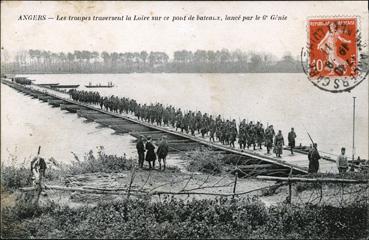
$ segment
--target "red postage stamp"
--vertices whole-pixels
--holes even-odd
[[[310,19],[308,23],[310,49],[309,64],[310,68],[309,71],[309,75],[311,78],[326,77],[344,77],[357,76],[358,72],[354,70],[357,68],[357,42],[356,44],[357,36],[357,18],[340,18],[336,19],[332,18],[333,19]]]
[[[335,93],[344,92],[348,92],[357,86],[366,79],[369,73],[368,55],[365,51],[367,44],[362,41],[360,29],[360,18],[356,17],[317,17],[307,19],[307,47],[302,49],[301,54],[301,62],[303,70],[312,84],[322,90]]]

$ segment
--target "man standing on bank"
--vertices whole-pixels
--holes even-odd
[[[309,167],[308,172],[311,173],[317,173],[319,169],[319,159],[321,158],[319,153],[317,149],[317,144],[315,143],[313,143],[313,145],[311,149],[309,151],[308,155],[309,163]]]
[[[345,154],[345,149],[343,146],[341,149],[341,154],[338,156],[337,161],[337,166],[340,174],[341,173],[345,173],[348,169],[348,165],[347,156]]]
[[[291,150],[291,155],[294,155],[293,150],[293,149],[295,146],[296,133],[294,132],[294,128],[291,128],[291,130],[288,135],[288,145],[290,146]]]
[[[148,161],[149,165],[149,169],[153,168],[154,170],[155,168],[155,159],[156,161],[155,147],[151,141],[151,137],[150,136],[147,138],[146,147],[147,152],[146,155],[146,161]],[[152,165],[151,163],[152,161]]]
[[[141,135],[138,140],[136,144],[136,148],[138,153],[138,159],[139,167],[142,168],[143,168],[144,160],[145,156],[144,155],[145,151],[145,147],[143,141],[143,136]]]
[[[158,159],[159,163],[159,170],[161,170],[161,160],[163,160],[163,169],[165,172],[166,166],[166,157],[167,155],[169,150],[165,135],[163,136],[157,150]]]

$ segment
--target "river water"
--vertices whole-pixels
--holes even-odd
[[[81,84],[78,89],[86,89],[83,85],[92,84],[106,84],[111,81],[115,86],[114,88],[100,88],[92,89],[108,96],[113,94],[121,97],[125,96],[136,99],[140,103],[160,102],[164,104],[169,104],[189,110],[200,110],[214,115],[221,114],[226,118],[244,119],[255,121],[260,120],[264,125],[273,124],[276,130],[281,129],[286,139],[289,129],[294,126],[297,135],[296,144],[310,145],[310,141],[306,132],[308,131],[312,137],[318,144],[321,151],[333,154],[338,154],[342,146],[346,147],[349,156],[352,151],[352,124],[353,120],[352,97],[356,95],[356,129],[355,134],[356,156],[363,158],[368,158],[368,80],[364,82],[349,93],[335,94],[321,91],[312,85],[306,78],[305,74],[276,74],[271,74],[59,74],[25,75],[39,83]],[[113,130],[103,128],[98,124],[92,122],[86,123],[84,119],[39,101],[23,95],[6,86],[1,85],[1,141],[1,156],[2,162],[11,162],[12,156],[17,156],[17,161],[24,161],[35,155],[38,145],[42,146],[43,155],[65,162],[73,161],[74,156],[71,152],[82,158],[84,154],[90,150],[96,151],[96,146],[104,146],[106,152],[111,154],[135,156],[134,138],[129,135],[115,135]]]

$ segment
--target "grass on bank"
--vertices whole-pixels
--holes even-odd
[[[52,203],[40,208],[30,208],[19,202],[15,207],[5,209],[2,214],[1,238],[8,238],[145,238],[235,238],[280,239],[363,239],[368,236],[367,221],[368,206],[364,205],[348,206],[341,208],[326,206],[315,206],[309,205],[295,206],[281,204],[267,208],[260,200],[247,198],[234,200],[221,198],[213,200],[191,200],[185,201],[167,197],[159,202],[155,202],[133,199],[116,202],[100,203],[95,207],[83,207],[75,209],[58,206]]]
[[[47,161],[51,163],[46,171],[46,180],[54,180],[67,175],[75,175],[87,173],[103,172],[106,173],[120,172],[126,170],[130,170],[134,164],[135,160],[129,159],[123,156],[109,155],[104,152],[101,146],[95,155],[92,150],[84,155],[83,159],[81,160],[75,155],[75,161],[68,165],[58,163],[52,158]],[[4,166],[2,163],[1,168],[1,192],[8,191],[12,192],[22,187],[31,186],[31,173],[30,166],[25,166],[24,164],[18,167],[14,165],[8,166]]]

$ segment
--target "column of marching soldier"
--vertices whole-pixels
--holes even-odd
[[[177,109],[171,105],[166,107],[159,103],[149,105],[145,104],[142,105],[136,102],[136,100],[123,97],[123,99],[113,95],[110,97],[102,97],[98,92],[84,91],[79,91],[74,89],[69,92],[73,100],[75,100],[91,104],[98,104],[103,109],[121,114],[124,112],[134,114],[140,120],[159,125],[170,126],[187,134],[195,135],[196,132],[204,138],[207,134],[212,142],[216,139],[223,144],[235,147],[235,143],[238,139],[239,148],[243,149],[252,147],[255,151],[257,147],[262,150],[262,144],[265,143],[268,155],[274,144],[274,151],[279,158],[284,144],[284,139],[281,131],[276,135],[272,124],[265,128],[261,122],[252,123],[252,121],[248,122],[244,118],[239,124],[237,129],[236,120],[226,120],[220,115],[214,118],[206,113],[202,114],[200,110],[196,112],[190,111],[184,113],[180,108]],[[293,134],[289,134],[289,145],[294,142],[296,135],[292,129]]]
[[[178,108],[171,106],[164,106],[160,103],[140,104],[136,100],[124,97],[120,98],[113,95],[109,97],[103,96],[96,92],[72,89],[69,92],[73,100],[91,104],[99,105],[101,109],[117,113],[133,114],[140,120],[161,126],[170,126],[184,133],[195,136],[196,132],[203,137],[209,136],[210,141],[215,142],[216,139],[224,145],[228,145],[234,147],[237,140],[241,150],[252,147],[255,151],[257,148],[262,149],[262,143],[266,146],[268,155],[272,148],[276,156],[280,158],[283,150],[284,140],[281,130],[276,134],[272,125],[268,125],[265,129],[262,123],[258,122],[254,123],[253,121],[247,122],[244,118],[239,124],[237,129],[236,119],[230,120],[226,120],[220,115],[214,118],[213,116],[206,113],[202,114],[201,111],[194,112],[192,111],[185,112]],[[319,167],[318,160],[320,157],[317,151],[317,146],[314,146],[309,154],[310,166],[312,172],[317,172]],[[292,155],[295,144],[296,134],[292,128],[288,135],[288,142]],[[318,159],[310,161],[311,156]],[[311,154],[315,150],[315,154]]]

